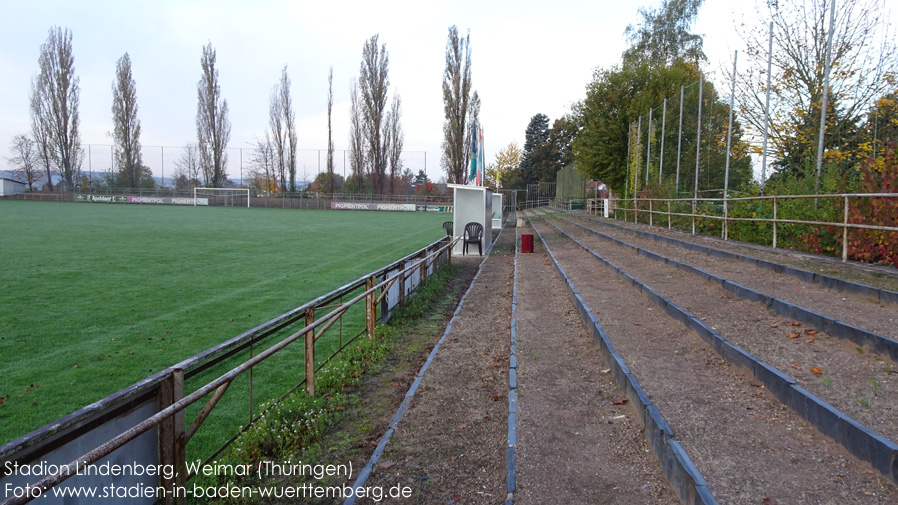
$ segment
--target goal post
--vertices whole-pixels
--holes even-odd
[[[204,188],[198,187],[194,189],[194,206],[202,205],[227,206],[243,206],[245,200],[245,207],[250,208],[250,192],[249,188]]]

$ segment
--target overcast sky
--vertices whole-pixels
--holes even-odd
[[[358,75],[364,41],[377,33],[388,52],[391,89],[402,95],[406,166],[416,171],[425,167],[430,178],[439,179],[444,173],[440,165],[443,115],[441,87],[448,27],[455,24],[463,35],[470,29],[473,85],[483,99],[481,113],[487,162],[492,162],[497,151],[515,140],[522,147],[526,127],[533,114],[544,113],[553,120],[569,112],[571,104],[581,99],[595,69],[617,64],[626,45],[624,29],[637,22],[640,5],[656,6],[659,2],[512,1],[469,1],[437,2],[405,1],[227,1],[223,0],[135,1],[0,0],[0,169],[6,169],[12,135],[29,131],[28,98],[31,80],[38,70],[39,49],[52,25],[72,30],[76,72],[80,79],[81,144],[95,144],[82,169],[107,170],[110,148],[97,146],[110,144],[112,87],[117,59],[129,52],[137,91],[145,161],[157,175],[171,176],[178,146],[195,141],[195,117],[202,46],[210,42],[216,50],[222,95],[228,102],[232,127],[230,148],[247,148],[267,127],[269,94],[285,64],[289,67],[300,148],[312,150],[303,154],[299,171],[313,177],[318,169],[318,151],[327,148],[327,77],[329,65],[334,67],[334,141],[337,151],[348,147],[349,81]],[[740,39],[733,28],[742,8],[753,20],[753,7],[712,0],[702,7],[694,32],[704,34],[709,70],[721,75]],[[231,150],[228,171],[232,178],[240,178],[240,152]],[[342,153],[337,153],[337,171],[342,168]]]

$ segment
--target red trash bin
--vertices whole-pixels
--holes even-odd
[[[521,248],[523,253],[534,253],[534,236],[531,234],[522,234],[521,239]]]

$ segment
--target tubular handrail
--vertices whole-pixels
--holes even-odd
[[[848,229],[861,229],[898,232],[898,227],[849,222],[849,199],[854,198],[898,198],[898,193],[841,193],[837,194],[809,195],[771,195],[731,198],[643,198],[613,199],[615,211],[632,212],[634,223],[639,213],[648,214],[650,225],[654,225],[653,217],[657,215],[668,216],[668,228],[671,228],[670,216],[692,217],[692,233],[695,234],[695,218],[701,218],[722,221],[723,228],[722,233],[724,240],[728,239],[728,226],[730,222],[763,222],[772,223],[772,244],[775,249],[777,245],[777,227],[778,223],[836,227],[842,229],[842,260],[847,262],[848,252],[848,244],[847,235]],[[826,199],[837,198],[843,200],[842,222],[815,221],[796,219],[784,219],[777,216],[779,201],[786,199]],[[728,213],[728,203],[742,201],[773,201],[773,217],[730,217]],[[697,202],[708,202],[722,204],[722,215],[701,213],[697,212]],[[692,212],[678,212],[671,209],[671,203],[682,203],[691,205]],[[639,208],[639,202],[648,202],[648,209]],[[667,203],[667,211],[661,206],[654,206],[656,202]],[[631,206],[621,206],[622,202],[632,202]]]

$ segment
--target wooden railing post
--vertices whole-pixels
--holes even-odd
[[[174,419],[171,417],[165,419],[160,423],[158,428],[160,463],[163,467],[173,468],[176,464],[174,457]],[[169,379],[161,382],[157,394],[157,407],[159,411],[163,410],[172,404],[172,381]],[[177,493],[176,484],[176,479],[167,479],[164,475],[160,475],[160,486],[166,490],[166,494],[162,501],[163,505],[174,505]]]
[[[775,195],[773,198],[774,207],[773,216],[773,238],[772,247],[775,249],[777,246],[777,199]]]
[[[847,235],[848,225],[847,227],[848,222],[849,206],[848,195],[844,195],[844,207],[843,230],[843,244],[842,261],[847,263],[848,249],[848,239]]]
[[[376,296],[373,290],[366,297],[366,326],[368,338],[373,341],[375,337],[376,315]],[[376,280],[375,280],[374,276],[369,276],[366,280],[366,290],[371,290],[375,285]]]
[[[426,285],[428,276],[427,267],[427,260],[428,254],[426,248],[421,255],[420,278],[420,282],[419,286],[422,287]]]
[[[693,197],[692,204],[692,213],[691,211],[692,217],[692,233],[694,236],[695,232],[695,227],[696,207],[696,201]]]
[[[310,396],[315,396],[314,383],[315,359],[314,338],[315,330],[305,333],[305,372],[306,390]],[[314,308],[310,307],[306,309],[305,318],[305,326],[308,327],[314,323]]]
[[[186,458],[185,415],[183,409],[161,422],[159,426],[159,436],[160,464],[176,469],[172,479],[167,479],[164,475],[160,475],[160,485],[168,491],[162,502],[166,505],[177,505],[186,504],[186,497],[184,493],[187,479]],[[175,369],[167,379],[161,382],[158,394],[158,406],[160,410],[170,406],[184,397],[184,374],[182,369]]]
[[[399,306],[401,307],[405,305],[406,294],[405,291],[406,274],[405,272],[406,264],[404,261],[400,263],[398,275],[399,279],[397,283],[399,287]]]

